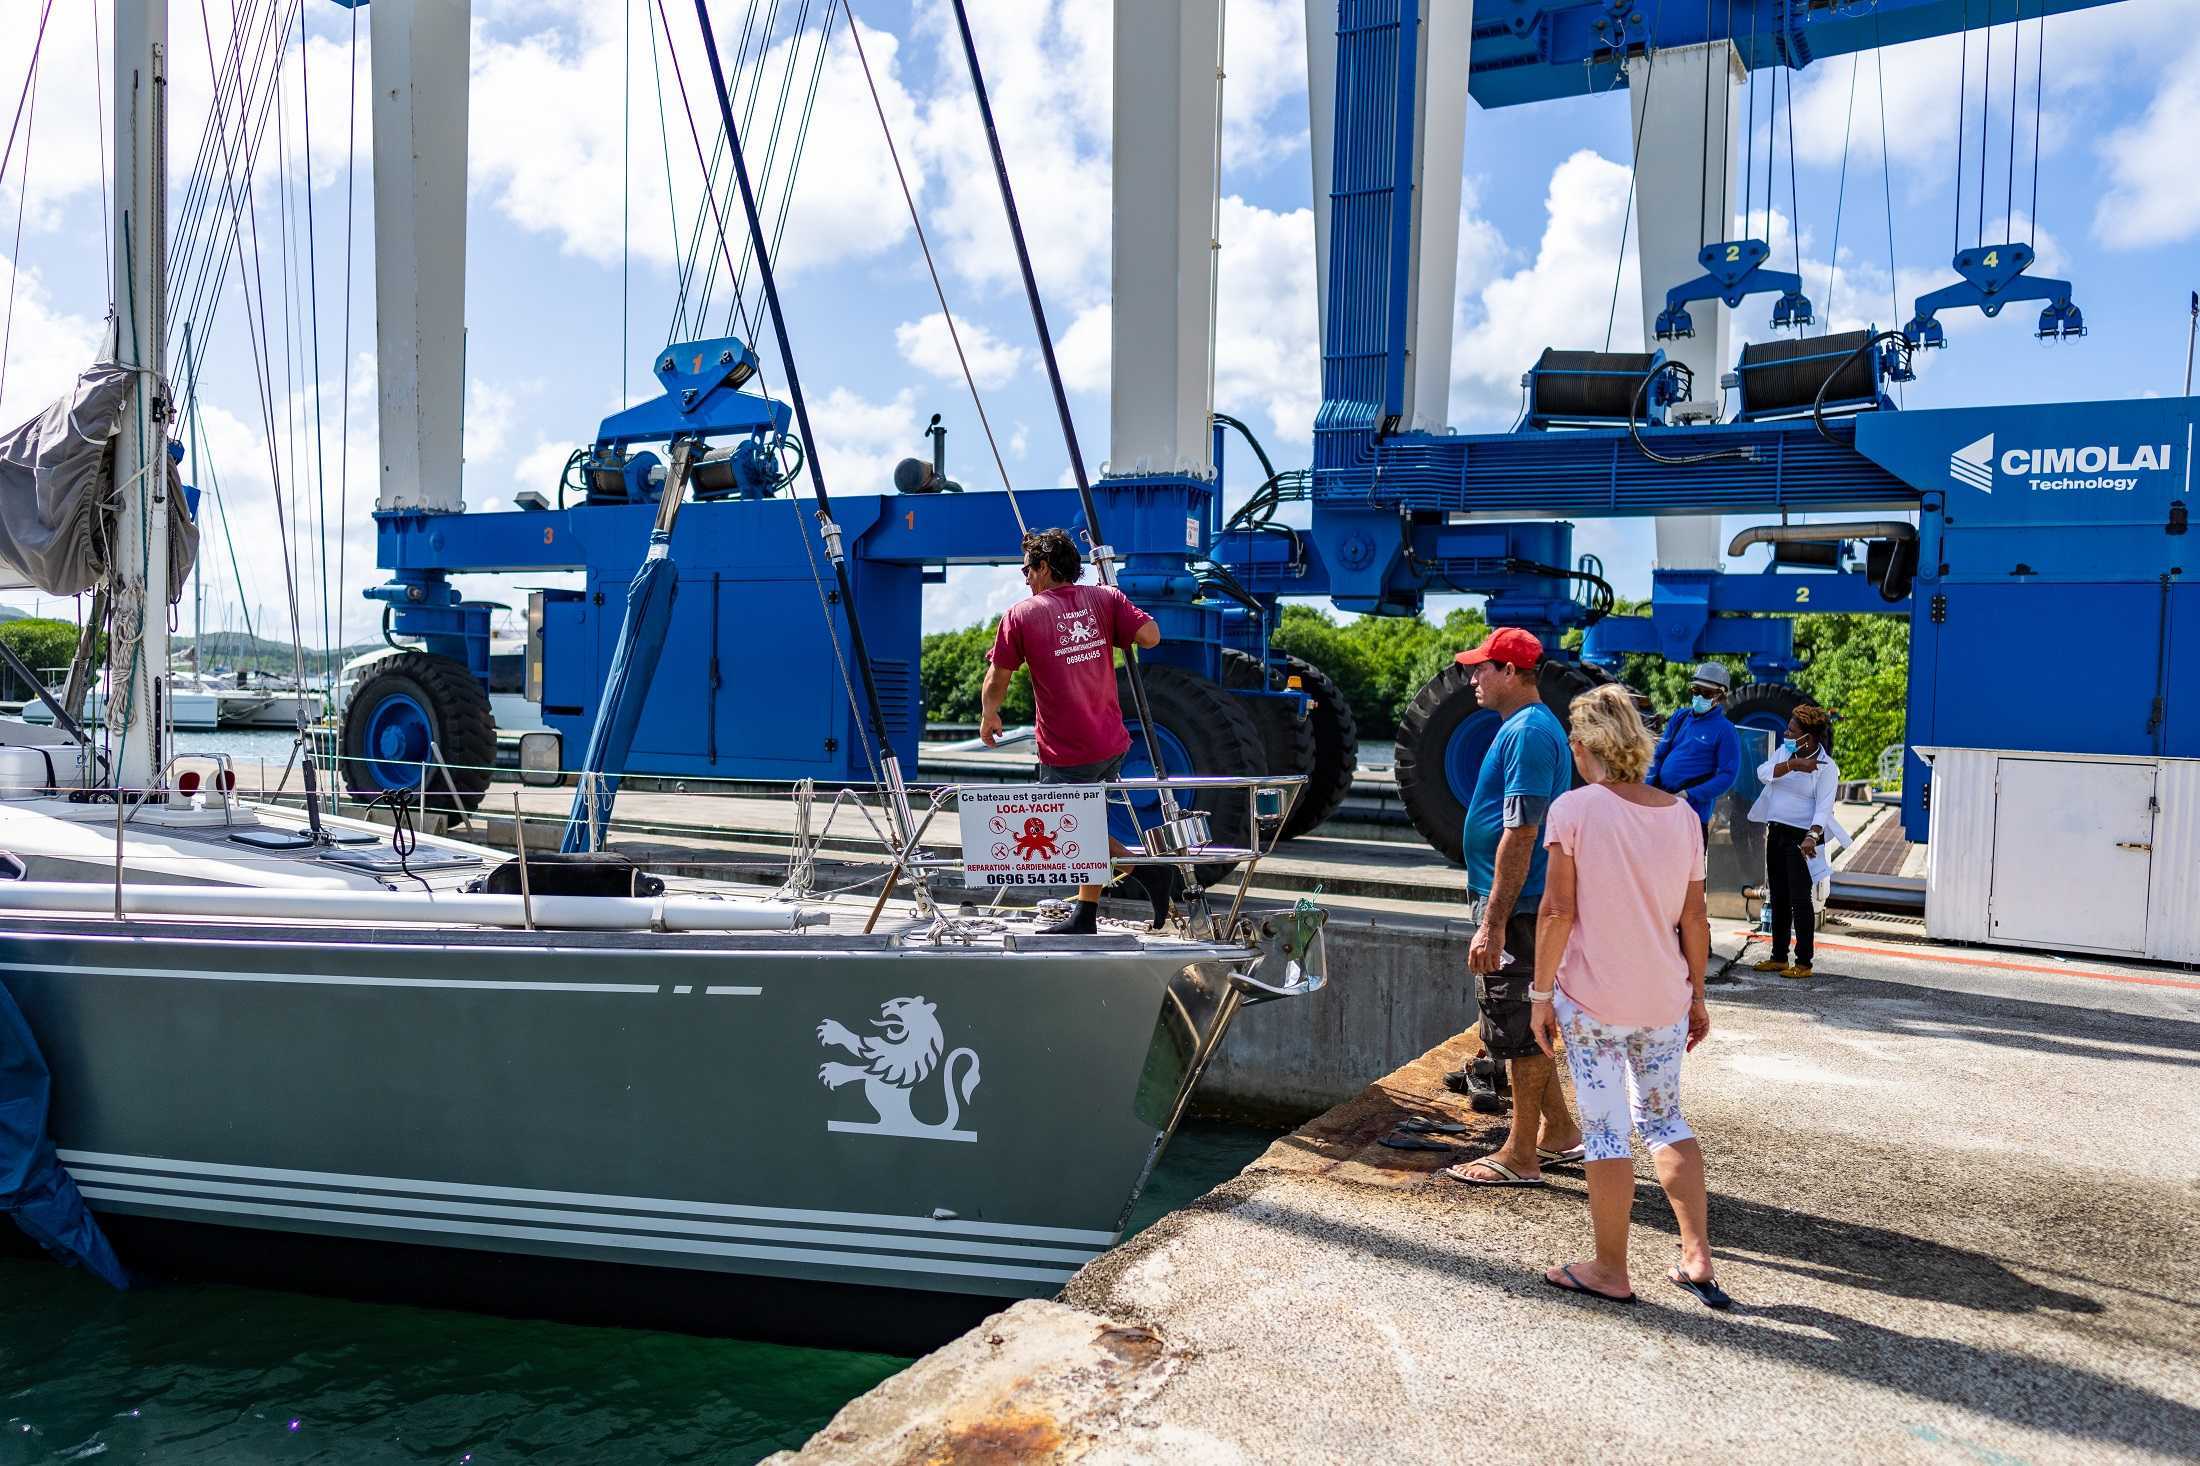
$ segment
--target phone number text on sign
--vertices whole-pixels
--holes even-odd
[[[1109,872],[1105,791],[1099,786],[1000,787],[963,790],[959,797],[959,816],[966,874],[971,885],[987,888],[1103,884]]]

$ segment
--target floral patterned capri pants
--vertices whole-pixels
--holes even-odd
[[[1652,1151],[1694,1137],[1679,1109],[1679,1077],[1687,1036],[1687,1018],[1665,1027],[1626,1027],[1598,1022],[1560,991],[1555,996],[1555,1012],[1564,1040],[1565,1053],[1574,1082],[1587,1162],[1630,1158],[1630,1129],[1639,1130]]]

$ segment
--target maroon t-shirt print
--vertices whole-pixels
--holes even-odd
[[[1055,586],[1020,601],[1004,615],[989,660],[998,669],[1030,666],[1036,709],[1036,740],[1040,762],[1055,767],[1069,767],[1119,758],[1131,745],[1116,693],[1113,648],[1131,646],[1137,631],[1152,620],[1116,588],[1094,584]]]

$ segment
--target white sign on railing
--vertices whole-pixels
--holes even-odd
[[[959,795],[959,814],[965,869],[970,885],[985,888],[1103,884],[1108,879],[1109,863],[1105,790],[1100,786],[997,787],[963,788]]]

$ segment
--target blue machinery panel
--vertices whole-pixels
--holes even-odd
[[[1476,0],[1469,91],[1480,107],[1493,108],[1599,93],[1613,86],[1621,58],[1645,50],[1731,39],[1749,70],[1776,65],[1802,67],[1813,61],[2019,18],[2017,0],[1868,0],[1735,0],[1705,9],[1687,4],[1645,4],[1638,0]],[[2020,14],[2025,21],[2091,8],[2112,0],[2024,0]]]
[[[1742,653],[1763,670],[1793,667],[1789,622],[1775,613],[1805,609],[1909,613],[1911,743],[2200,756],[2200,596],[2187,581],[2195,399],[1897,413],[1883,409],[1841,418],[1461,435],[1403,432],[1416,34],[1405,0],[1342,0],[1329,297],[1308,528],[1221,533],[1216,481],[1173,476],[1105,479],[1093,488],[1129,593],[1163,623],[1156,659],[1219,680],[1223,647],[1261,652],[1279,595],[1326,596],[1348,611],[1415,614],[1431,591],[1487,595],[1490,616],[1553,636],[1593,619],[1576,592],[1569,517],[1889,511],[1917,515],[1919,566],[1909,602],[1890,604],[1864,575],[1837,571],[1658,575],[1652,616],[1601,620],[1589,633],[1590,655]],[[823,554],[805,502],[783,496],[786,408],[741,389],[755,358],[731,338],[670,346],[655,364],[664,394],[605,421],[583,465],[588,502],[515,513],[377,516],[390,628],[486,675],[488,609],[460,601],[447,576],[469,571],[583,570],[584,589],[545,593],[542,655],[545,721],[578,741],[592,722],[627,582],[646,545],[661,475],[644,442],[719,440],[718,468],[674,531],[683,583],[631,770],[771,779],[870,777],[840,662],[847,611],[815,573]],[[896,752],[911,763],[922,718],[918,673],[922,585],[944,565],[1016,562],[1020,539],[1005,494],[974,492],[855,496],[837,505]],[[1473,91],[1485,107],[1573,91],[1639,39],[1640,5],[1480,0]],[[1756,64],[1787,63],[1955,28],[1958,0],[1881,0],[1873,7],[1739,0],[1732,25]],[[1030,523],[1083,528],[1072,490],[1019,494]],[[1929,785],[1912,764],[1904,822],[1922,837]],[[1672,8],[1660,44],[1689,44],[1685,6]],[[2028,15],[2084,8],[2091,0],[2033,0]]]

